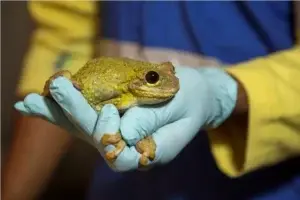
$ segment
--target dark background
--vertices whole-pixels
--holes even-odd
[[[1,1],[1,79],[2,98],[1,105],[1,131],[2,135],[1,146],[1,167],[5,162],[5,157],[11,142],[14,125],[14,119],[15,113],[13,109],[13,105],[16,101],[15,90],[22,66],[23,58],[24,54],[28,48],[31,31],[34,29],[34,23],[30,17],[27,8],[26,1],[19,2],[13,1]],[[62,199],[83,199],[85,194],[85,190],[88,186],[90,177],[93,170],[95,159],[98,154],[95,150],[78,140],[74,144],[71,149],[63,159],[52,177],[52,179],[46,188],[43,194],[39,199],[44,200],[53,199],[57,200]]]

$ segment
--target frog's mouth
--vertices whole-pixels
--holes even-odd
[[[145,87],[145,88],[142,87],[137,89],[137,88],[133,91],[134,95],[140,98],[145,99],[161,101],[167,100],[175,96],[179,89],[180,88],[166,89],[161,89]]]

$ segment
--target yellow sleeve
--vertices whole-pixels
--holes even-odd
[[[94,55],[94,48],[96,32],[98,23],[97,20],[97,1],[27,1],[28,9],[37,26],[33,33],[28,51],[25,56],[23,66],[23,68],[17,89],[17,94],[22,96],[32,92],[41,92],[45,82],[51,75],[57,71],[64,69],[68,69],[72,72],[76,71],[89,59]]]
[[[249,105],[248,124],[248,128],[243,127],[237,120],[225,128],[217,129],[209,133],[209,137],[211,144],[211,149],[220,170],[230,177],[236,177],[260,168],[273,165],[293,157],[300,155],[300,47],[297,46],[292,49],[276,53],[267,57],[263,57],[228,68],[228,72],[237,78],[242,84],[247,92]]]

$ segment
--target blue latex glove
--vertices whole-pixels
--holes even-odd
[[[101,139],[104,134],[115,134],[119,131],[120,125],[120,116],[115,106],[111,105],[105,105],[99,114],[87,103],[87,102],[80,92],[74,88],[71,82],[67,79],[63,77],[57,77],[50,85],[50,92],[54,100],[35,94],[30,94],[23,101],[15,103],[15,108],[24,114],[27,115],[40,117],[48,121],[65,129],[70,133],[86,141],[98,149],[103,157],[105,153],[113,151],[115,147],[111,145],[105,146],[100,143]],[[135,148],[126,146],[125,148],[113,163],[106,161],[114,171],[127,171],[137,168],[140,155]]]
[[[237,82],[220,68],[200,68],[176,67],[176,74],[180,82],[180,89],[176,96],[166,104],[162,106],[150,107],[135,107],[128,110],[122,118],[121,123],[121,131],[123,139],[130,145],[135,145],[141,139],[147,136],[152,135],[156,145],[156,158],[152,161],[146,161],[150,167],[157,163],[160,164],[166,163],[174,159],[202,128],[207,127],[216,127],[222,123],[231,113],[235,106],[237,95]],[[144,151],[139,152],[144,154]]]

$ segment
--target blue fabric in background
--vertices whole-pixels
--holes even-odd
[[[264,1],[260,2],[216,1],[179,1],[157,2],[143,1],[117,2],[114,1],[110,2],[102,2],[101,19],[103,24],[102,37],[119,41],[135,42],[143,46],[152,47],[161,47],[181,50],[213,56],[227,63],[234,63],[244,61],[259,56],[263,56],[268,54],[273,51],[289,48],[293,43],[293,30],[291,20],[291,2],[280,2]]]
[[[135,42],[143,46],[152,47],[161,47],[182,50],[216,57],[226,63],[236,63],[260,56],[264,56],[276,51],[290,48],[295,40],[291,20],[291,1],[278,2],[266,1],[259,2],[251,1],[245,2],[229,1],[215,2],[201,1],[195,2],[179,1],[167,2],[147,1],[112,2],[102,2],[101,17],[103,21],[103,34],[105,38],[120,41]],[[155,168],[147,172],[140,172],[116,173],[110,170],[101,158],[97,164],[87,199],[92,200],[100,199],[111,200],[127,199],[132,200],[180,200],[200,199],[207,200],[241,200],[245,199],[258,200],[300,200],[300,160],[297,158],[268,169],[264,169],[232,181],[217,169],[209,149],[205,133],[200,133],[174,161],[167,165]]]

